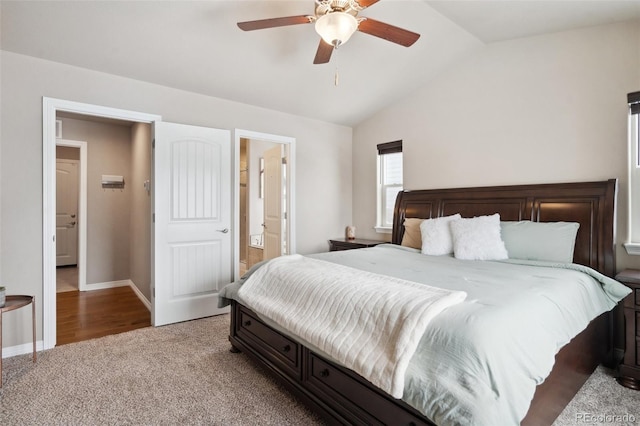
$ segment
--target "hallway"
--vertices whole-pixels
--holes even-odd
[[[72,265],[70,266],[64,266],[56,268],[56,293],[71,291],[78,291],[78,269],[77,265]]]
[[[57,346],[123,332],[150,326],[151,322],[150,312],[129,286],[83,292],[77,291],[67,291],[57,293]]]

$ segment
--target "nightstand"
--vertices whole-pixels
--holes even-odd
[[[330,240],[330,251],[335,251],[355,249],[373,247],[379,244],[385,243],[385,241],[374,240],[360,239],[353,239],[339,238]]]
[[[625,352],[623,360],[619,367],[619,376],[617,380],[620,384],[631,389],[640,390],[640,270],[627,269],[617,274],[616,279],[624,284],[632,290],[632,293],[625,298],[623,302],[624,307],[625,341]]]

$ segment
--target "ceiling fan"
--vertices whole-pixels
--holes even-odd
[[[237,23],[238,27],[244,31],[248,31],[293,25],[315,23],[315,28],[321,38],[313,64],[321,64],[329,62],[334,49],[345,43],[355,31],[366,33],[406,47],[410,46],[416,42],[420,36],[419,34],[366,17],[357,17],[359,12],[378,2],[380,0],[315,0],[315,15],[301,15],[266,19],[242,22]]]

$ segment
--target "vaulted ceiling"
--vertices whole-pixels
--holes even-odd
[[[312,25],[299,25],[245,32],[237,27],[236,22],[283,16],[313,14],[314,0],[283,1],[279,0],[141,1],[13,1],[1,0],[0,46],[4,50],[90,69],[335,123],[352,126],[424,84],[488,43],[594,25],[640,19],[640,0],[466,1],[381,0],[359,14],[419,33],[421,37],[412,47],[406,48],[364,33],[357,33],[334,53],[330,63],[316,66],[312,64],[319,39]]]

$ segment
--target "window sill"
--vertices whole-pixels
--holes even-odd
[[[392,233],[392,228],[390,227],[386,227],[376,226],[375,229],[377,233],[390,234]]]
[[[624,243],[623,245],[628,255],[640,255],[640,243]]]

